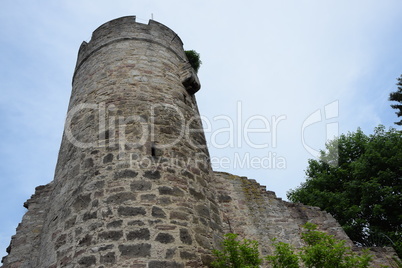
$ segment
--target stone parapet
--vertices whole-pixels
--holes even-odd
[[[154,20],[150,20],[148,24],[144,24],[136,22],[136,16],[127,16],[107,22],[97,28],[93,33],[91,39],[88,43],[84,41],[81,45],[78,54],[75,72],[76,73],[79,68],[85,60],[86,60],[97,51],[103,47],[113,43],[130,40],[146,43],[151,43],[156,44],[169,50],[184,62],[187,61],[182,48],[183,47],[183,43],[178,35],[168,27]]]

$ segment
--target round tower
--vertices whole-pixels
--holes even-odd
[[[214,191],[210,185],[213,176],[208,153],[194,94],[201,87],[197,76],[187,60],[181,40],[176,33],[160,23],[151,20],[148,25],[135,22],[135,17],[123,17],[104,24],[94,31],[90,42],[81,45],[73,78],[72,92],[50,200],[50,206],[46,214],[40,239],[39,252],[35,267],[187,267],[203,267],[209,261],[211,248],[221,233],[219,211],[214,199]]]

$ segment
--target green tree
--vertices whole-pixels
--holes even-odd
[[[258,242],[256,241],[244,239],[242,242],[237,240],[238,234],[227,233],[222,243],[223,250],[213,250],[213,254],[216,256],[216,260],[211,263],[212,267],[217,268],[258,268],[262,261],[261,257],[259,259]]]
[[[397,91],[393,92],[390,93],[389,100],[398,102],[398,104],[393,104],[390,106],[394,109],[398,109],[396,113],[398,117],[401,117],[402,115],[402,74],[398,79],[397,77],[398,83],[395,85],[399,86],[397,87]],[[402,125],[402,120],[399,121],[394,123],[397,125]]]
[[[326,145],[327,150],[322,152],[319,160],[310,160],[306,171],[307,179],[299,187],[288,192],[287,197],[293,202],[300,202],[307,205],[317,206],[333,215],[343,227],[345,231],[354,242],[366,246],[394,246],[399,256],[402,256],[402,133],[391,128],[387,132],[384,126],[378,126],[372,135],[366,135],[359,129],[354,133],[344,134]],[[330,164],[336,161],[337,165]]]

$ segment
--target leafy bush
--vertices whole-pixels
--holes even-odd
[[[298,268],[302,267],[311,268],[367,268],[372,257],[367,251],[363,251],[363,255],[358,255],[345,245],[345,241],[335,239],[333,236],[317,230],[317,225],[310,223],[306,223],[303,227],[305,230],[301,236],[306,245],[296,251],[292,246],[287,243],[274,241],[274,255],[266,256],[265,258],[273,268]],[[242,242],[237,240],[238,235],[230,233],[225,235],[225,239],[222,243],[223,250],[213,250],[216,260],[211,263],[212,268],[257,268],[263,262],[259,255],[257,241],[244,239]]]
[[[197,73],[199,69],[202,62],[200,59],[200,54],[198,53],[194,50],[189,50],[185,51],[186,56],[189,61],[190,65],[192,66],[196,73]]]
[[[212,267],[217,268],[258,268],[262,261],[259,257],[258,247],[258,243],[259,242],[245,239],[241,241],[236,240],[238,236],[237,234],[228,233],[224,236],[226,237],[222,243],[223,249],[222,251],[218,250],[213,250],[213,254],[216,256],[216,260],[211,263]]]
[[[290,246],[291,245],[282,242],[274,243],[275,249],[275,255],[265,257],[267,260],[272,263],[273,268],[286,268],[284,267],[298,268],[301,260],[306,268],[325,268],[329,267],[346,268],[364,268],[368,267],[372,256],[365,252],[360,256],[353,252],[350,248],[345,245],[345,241],[335,239],[334,237],[323,232],[316,230],[317,226],[311,223],[306,223],[303,227],[307,230],[302,234],[302,238],[306,244],[306,246],[302,247],[297,255]]]
[[[274,243],[275,251],[274,250],[275,255],[269,256],[266,257],[267,260],[272,263],[272,267],[275,268],[299,268],[299,259],[298,255],[295,254],[293,249],[289,244],[282,242],[276,242],[276,239],[274,239]]]
[[[368,267],[371,257],[366,250],[361,257],[353,252],[350,248],[345,245],[345,241],[335,239],[334,237],[323,232],[317,231],[317,226],[311,223],[307,223],[303,226],[307,231],[302,234],[302,239],[308,244],[301,250],[300,256],[306,266],[310,268],[328,267],[351,268],[363,268]]]

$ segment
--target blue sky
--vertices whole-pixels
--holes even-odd
[[[152,17],[174,30],[183,40],[185,49],[195,49],[200,53],[203,64],[199,72],[202,88],[196,95],[200,112],[211,125],[207,135],[211,157],[216,161],[215,169],[253,178],[284,199],[288,190],[295,187],[305,180],[304,172],[308,159],[314,157],[309,152],[323,149],[327,139],[338,133],[345,133],[361,127],[368,134],[380,123],[390,127],[397,119],[388,100],[389,93],[396,90],[396,79],[402,72],[402,1],[346,1],[300,0],[266,1],[131,1],[81,0],[60,1],[40,0],[36,1],[2,0],[0,12],[0,114],[1,118],[0,147],[0,255],[5,255],[5,250],[25,210],[22,205],[33,193],[36,186],[50,182],[53,178],[71,87],[71,80],[79,47],[82,41],[89,41],[93,30],[105,22],[125,15],[137,15],[137,21],[145,23]],[[265,128],[269,123],[271,132],[244,134],[244,128]],[[235,124],[235,135],[224,131],[230,123],[222,118],[231,118]],[[250,164],[251,159],[263,164]],[[264,149],[254,146],[267,144]]]

